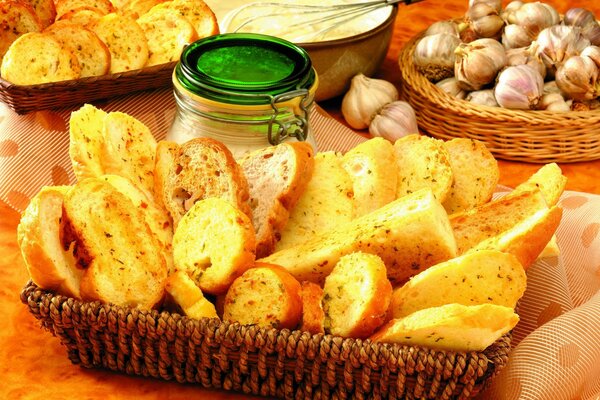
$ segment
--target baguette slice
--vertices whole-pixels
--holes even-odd
[[[298,245],[277,252],[259,261],[281,265],[289,271],[300,281],[308,280],[317,283],[322,282],[342,256],[359,251],[379,255],[386,265],[388,277],[394,286],[402,283],[412,276],[431,266],[456,256],[456,243],[448,217],[443,207],[434,197],[430,189],[424,189],[409,195],[405,196],[371,213],[339,226],[326,233],[314,236]]]
[[[342,256],[325,280],[323,291],[323,309],[325,314],[324,327],[326,332],[338,336],[364,339],[368,337],[385,322],[386,313],[390,303],[392,294],[392,287],[386,276],[386,266],[378,256],[361,252],[357,252]]]
[[[442,140],[418,134],[412,134],[401,138],[394,143],[398,171],[396,196],[401,197],[423,188],[430,188],[439,202],[444,202],[449,192],[453,181],[453,177],[449,154]]]
[[[376,137],[358,145],[346,153],[342,158],[343,167],[352,180],[354,196],[354,217],[358,217],[369,213],[391,202],[396,199],[397,176],[394,172],[396,161],[393,144],[387,140],[380,137]]]
[[[101,159],[104,143],[103,132],[104,120],[108,114],[104,111],[89,104],[86,104],[79,109],[71,113],[69,124],[69,154],[75,176],[78,180],[104,175],[105,171]]]
[[[476,140],[464,138],[456,138],[443,143],[450,157],[453,179],[450,190],[443,204],[449,214],[470,209],[490,201],[498,183],[500,173],[497,161],[492,154],[482,142]]]
[[[334,152],[320,152],[315,155],[313,174],[300,198],[290,214],[289,220],[282,232],[280,241],[276,245],[276,251],[292,247],[309,240],[312,236],[326,232],[353,219],[353,195],[352,182],[342,165],[341,156]]]
[[[187,19],[191,23],[195,30],[198,38],[203,38],[209,36],[214,35],[219,33],[219,27],[217,19],[211,8],[202,0],[173,0],[163,2],[153,7],[150,11],[157,9],[164,9],[164,8],[173,10]]]
[[[543,166],[539,169],[524,182],[518,185],[508,196],[517,195],[523,192],[534,190],[539,188],[549,208],[550,207],[556,205],[566,186],[567,179],[562,173],[562,171],[556,163],[551,163]]]
[[[91,7],[97,9],[103,13],[104,15],[112,13],[116,11],[115,8],[110,0],[55,0],[56,14],[58,18],[67,13],[73,10],[79,9],[82,7]]]
[[[253,221],[257,239],[256,255],[260,258],[269,255],[274,251],[276,243],[288,221],[290,213],[307,187],[311,179],[314,167],[314,158],[312,146],[305,142],[290,142],[258,150],[244,156],[239,162],[248,182]]]
[[[233,282],[225,297],[223,319],[227,321],[236,321],[245,325],[257,325],[262,327],[284,329],[284,328],[293,329],[299,324],[302,314],[302,302],[300,293],[301,289],[300,283],[284,269],[276,265],[257,263],[254,267],[248,270]]]
[[[30,5],[14,0],[5,0],[0,3],[0,26],[3,26],[0,30],[0,60],[4,57],[8,49],[15,40],[22,35],[29,32],[40,32],[43,28],[42,22],[36,14],[34,10]]]
[[[249,198],[248,184],[242,170],[227,147],[220,142],[209,138],[195,138],[179,146],[175,144],[165,144],[160,150],[162,159],[155,166],[161,176],[157,190],[163,190],[159,194],[165,207],[169,212],[176,227],[183,215],[199,200],[214,197],[218,197],[228,201],[248,216],[253,215],[248,202]]]
[[[88,29],[92,29],[98,20],[105,15],[107,14],[99,9],[95,7],[84,6],[73,9],[56,18],[56,22],[65,21],[78,24],[83,26]]]
[[[175,302],[187,316],[197,319],[205,318],[218,318],[215,306],[208,300],[204,296],[201,290],[185,272],[181,271],[177,271],[169,276],[167,280],[165,289]]]
[[[25,0],[24,3],[29,5],[33,10],[39,19],[43,28],[47,27],[53,23],[54,23],[56,16],[56,10],[54,0]]]
[[[378,342],[396,343],[401,345],[418,346],[451,351],[482,351],[512,329],[518,323],[519,318],[512,308],[491,304],[468,306],[460,304],[448,304],[441,306],[419,310],[401,319],[393,319],[372,336],[371,340]]]
[[[421,309],[439,306],[451,303],[457,303],[465,305],[475,305],[489,303],[515,308],[518,300],[523,296],[526,286],[526,277],[525,270],[514,255],[494,250],[482,250],[464,255],[433,266],[410,279],[406,284],[394,290],[390,310],[393,318],[401,318]]]
[[[27,268],[32,281],[42,288],[54,291],[60,294],[77,298],[80,298],[80,283],[82,270],[75,267],[75,260],[69,256],[68,246],[64,249],[61,239],[61,223],[63,200],[70,188],[66,186],[55,186],[53,187],[43,187],[33,198],[21,217],[17,230],[18,242]]]
[[[253,226],[249,218],[231,203],[226,200],[214,197],[198,201],[180,221],[175,231],[173,242],[173,253],[176,270],[184,271],[190,276],[203,292],[216,295],[224,293],[236,278],[252,267],[255,259],[255,236]]]
[[[323,295],[324,295],[322,287],[312,282],[304,281],[301,284],[302,312],[302,319],[300,327],[300,330],[313,334],[325,333],[324,327],[325,315],[322,304]]]
[[[121,12],[136,19],[138,19],[149,11],[155,6],[166,1],[172,1],[170,0],[130,0],[121,8]]]
[[[167,274],[167,265],[158,240],[148,226],[142,213],[126,196],[102,179],[92,178],[78,182],[65,197],[63,208],[64,242],[72,244],[78,267],[84,269],[81,281],[81,295],[84,300],[98,300],[108,303],[145,309],[153,308],[162,301]]]

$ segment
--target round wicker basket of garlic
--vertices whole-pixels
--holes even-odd
[[[419,127],[430,135],[444,139],[466,137],[483,141],[497,158],[540,163],[586,161],[600,159],[600,26],[594,13],[581,8],[574,8],[561,15],[548,3],[513,1],[502,8],[500,0],[470,0],[468,10],[462,19],[436,22],[405,45],[399,57],[401,96],[416,109]]]

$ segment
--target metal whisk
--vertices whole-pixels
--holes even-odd
[[[363,2],[338,4],[326,6],[322,5],[299,4],[274,2],[257,2],[244,5],[230,12],[223,21],[222,25],[225,32],[256,31],[257,23],[261,26],[268,26],[271,32],[276,35],[278,29],[285,33],[292,41],[299,42],[315,40],[335,29],[375,10],[401,3],[409,4],[418,2],[422,0],[373,0]],[[311,33],[302,32],[308,28],[313,29]],[[290,24],[289,19],[295,20]],[[292,36],[295,31],[298,35]]]

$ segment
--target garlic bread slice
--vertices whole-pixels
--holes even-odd
[[[100,109],[89,104],[85,104],[79,109],[71,113],[69,125],[69,154],[75,176],[78,180],[93,177],[98,177],[104,174],[105,170],[102,164],[102,157],[104,142],[103,131],[104,123],[107,113]]]

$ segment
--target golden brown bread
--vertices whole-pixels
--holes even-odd
[[[103,133],[104,125],[104,120],[107,115],[104,111],[89,104],[85,104],[80,108],[72,112],[69,121],[69,155],[75,176],[79,180],[92,177],[97,177],[104,174],[105,170],[101,160],[101,155],[103,151],[104,141]]]
[[[301,284],[302,312],[302,319],[300,327],[300,330],[309,332],[312,334],[324,333],[324,323],[325,315],[322,304],[323,294],[323,288],[317,284],[307,281],[303,281]]]
[[[168,277],[165,288],[167,293],[171,296],[171,298],[181,309],[185,315],[196,319],[205,318],[218,318],[215,307],[211,302],[204,297],[201,290],[185,272],[181,271],[177,271]]]
[[[0,60],[3,58],[7,50],[16,39],[27,32],[39,32],[43,29],[43,25],[39,18],[31,6],[20,1],[12,0],[0,1],[0,26],[3,26],[0,30]]]

